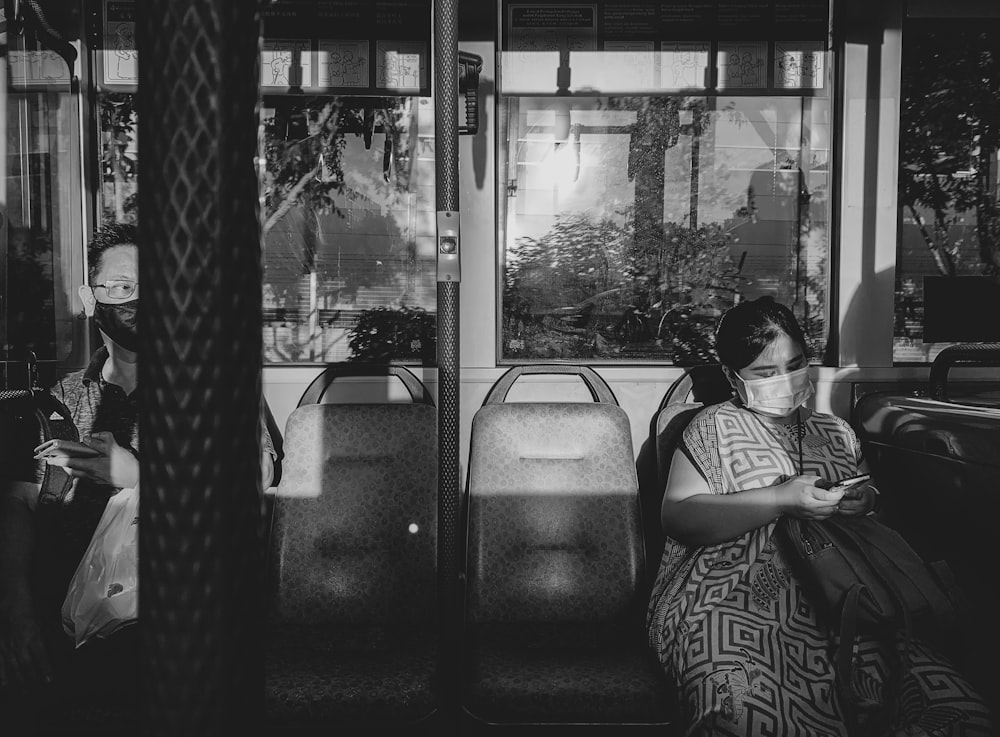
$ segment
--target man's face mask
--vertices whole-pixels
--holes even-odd
[[[746,408],[764,415],[779,417],[785,416],[793,412],[812,396],[814,390],[806,367],[788,373],[760,379],[745,379],[734,373],[737,392]]]
[[[126,350],[134,352],[138,351],[138,335],[136,325],[136,318],[138,299],[134,299],[126,302],[112,304],[97,302],[94,311],[94,318],[99,329],[118,345]]]

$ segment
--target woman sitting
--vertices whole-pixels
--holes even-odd
[[[679,688],[687,735],[847,735],[846,705],[838,699],[833,660],[835,637],[806,598],[774,537],[777,520],[783,515],[820,520],[835,515],[865,515],[873,511],[877,492],[871,484],[855,487],[849,498],[829,483],[866,472],[858,440],[845,420],[804,407],[812,393],[805,336],[789,309],[766,297],[730,308],[717,327],[717,353],[737,398],[701,410],[685,430],[679,450],[673,455],[660,515],[668,540],[649,606],[650,637],[663,667]],[[874,734],[952,735],[991,734],[988,711],[968,683],[924,643],[912,643],[913,663],[899,687],[899,710],[883,708],[892,697],[887,683],[895,662],[893,643],[859,636],[851,691],[860,724]],[[891,712],[894,725],[877,724]]]

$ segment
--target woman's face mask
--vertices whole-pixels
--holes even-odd
[[[807,368],[803,368],[791,372],[761,379],[745,379],[734,373],[736,390],[746,408],[764,415],[779,417],[789,415],[807,401],[814,392],[813,385],[809,377]]]

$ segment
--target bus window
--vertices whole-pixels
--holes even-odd
[[[377,362],[398,361],[427,364],[435,362],[436,309],[433,126],[433,108],[429,97],[358,98],[267,95],[262,110],[264,278],[263,291],[265,361],[271,363],[322,363],[348,360]],[[102,131],[100,208],[105,222],[135,220],[137,165],[135,95],[111,91],[98,95]]]
[[[45,380],[51,380],[57,362],[74,361],[86,352],[83,323],[74,319],[76,286],[82,281],[82,255],[80,251],[82,212],[78,196],[80,183],[79,98],[70,88],[71,68],[63,57],[38,45],[30,34],[10,34],[9,43],[5,135],[6,155],[4,240],[0,252],[0,360],[19,362],[34,354]],[[14,362],[0,379],[0,384],[23,385],[24,379]]]
[[[264,107],[265,158],[263,231],[265,248],[264,301],[264,343],[268,362],[403,361],[429,364],[435,361],[436,280],[433,105],[427,97],[373,98],[268,98]]]
[[[498,336],[501,363],[558,359],[696,364],[714,361],[714,324],[721,313],[741,299],[769,295],[791,306],[805,329],[814,359],[822,359],[829,329],[831,77],[824,2],[813,3],[793,18],[782,4],[708,4],[698,10],[658,4],[537,5],[510,0],[503,3],[498,165],[502,296]]]
[[[1000,91],[1000,24],[982,19],[949,20],[937,19],[908,20],[904,28],[901,81],[899,176],[898,202],[900,222],[896,269],[893,359],[897,363],[929,362],[949,344],[947,335],[928,335],[924,341],[924,278],[984,276],[995,285],[1000,284],[1000,191],[997,184],[1000,167],[1000,108],[995,104]],[[951,340],[996,340],[996,335],[972,336],[956,334]]]

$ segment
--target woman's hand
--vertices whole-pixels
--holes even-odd
[[[844,494],[842,490],[825,489],[823,480],[813,475],[801,475],[793,477],[774,487],[778,502],[779,509],[785,514],[802,519],[826,519],[837,513]]]
[[[139,467],[138,460],[131,451],[119,445],[111,432],[101,431],[84,437],[81,443],[77,444],[70,441],[56,441],[43,457],[47,464],[61,467],[71,476],[85,478],[102,484],[120,488],[131,488],[139,483]]]
[[[871,480],[846,490],[838,505],[837,513],[846,516],[860,516],[867,515],[875,509],[877,492]]]

